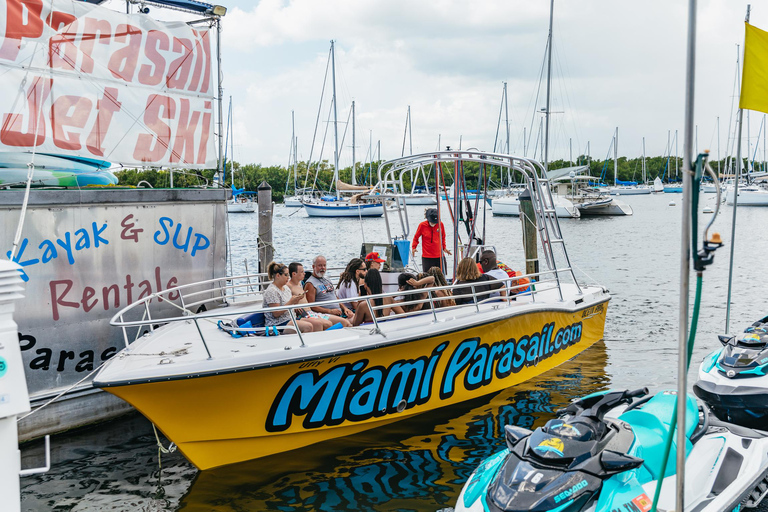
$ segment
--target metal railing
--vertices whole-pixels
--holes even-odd
[[[302,347],[306,346],[305,335],[299,327],[300,310],[309,310],[314,307],[325,307],[356,301],[365,301],[371,313],[373,328],[369,334],[383,334],[379,324],[401,318],[431,313],[431,322],[438,322],[437,312],[474,306],[475,312],[479,312],[481,305],[492,302],[512,306],[518,298],[525,297],[532,303],[537,303],[537,297],[545,292],[560,289],[558,272],[568,272],[570,268],[555,271],[547,270],[538,273],[499,280],[503,284],[500,288],[477,291],[481,287],[486,288],[490,282],[474,283],[469,282],[439,287],[430,286],[354,298],[344,298],[327,301],[268,307],[252,305],[237,309],[237,318],[257,313],[266,313],[287,311],[290,316],[290,323],[296,331]],[[258,280],[254,285],[253,280],[263,278],[264,273],[234,277],[214,279],[176,287],[152,294],[124,308],[115,314],[109,323],[122,329],[126,349],[130,349],[128,328],[137,328],[136,340],[144,327],[154,332],[155,326],[178,322],[194,322],[209,359],[213,357],[207,340],[200,326],[201,321],[212,322],[220,327],[218,320],[231,322],[231,330],[247,334],[263,331],[263,327],[258,328],[240,327],[227,307],[195,312],[189,309],[213,303],[229,305],[226,299],[241,297],[258,298],[251,292],[238,290],[253,285],[265,288],[270,282]],[[173,316],[153,315],[152,303],[158,308],[180,311],[179,315]],[[397,313],[382,317],[376,312],[396,307],[408,309],[402,313]],[[512,281],[528,278],[529,283],[512,285]],[[491,296],[505,289],[507,296]],[[395,297],[404,297],[402,301],[394,302]],[[376,306],[376,299],[382,299],[382,304]],[[449,303],[461,298],[462,303]],[[391,302],[384,303],[386,298],[392,298]],[[138,316],[142,312],[140,319],[129,319]],[[200,290],[201,285],[210,287]],[[462,291],[454,296],[453,291]]]

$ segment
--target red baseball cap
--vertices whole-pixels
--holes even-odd
[[[365,261],[373,261],[381,263],[385,262],[386,260],[381,258],[378,252],[370,252],[372,253],[368,253],[365,257]]]

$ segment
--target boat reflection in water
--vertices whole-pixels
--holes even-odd
[[[308,447],[293,452],[199,472],[187,495],[181,499],[180,509],[187,511],[210,510],[225,505],[228,510],[334,511],[343,510],[436,510],[454,504],[463,484],[480,461],[501,449],[504,444],[503,428],[508,424],[531,428],[541,425],[555,416],[554,412],[568,403],[572,398],[608,388],[609,381],[605,373],[607,358],[605,343],[598,342],[571,361],[520,385],[499,393],[388,425],[379,429]],[[413,431],[429,434],[412,436]]]

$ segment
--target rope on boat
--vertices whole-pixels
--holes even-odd
[[[177,447],[172,440],[166,449],[161,442],[155,425],[153,422],[152,425],[158,448],[158,465],[161,470],[162,466],[161,458],[163,453],[172,453],[176,451]]]
[[[105,360],[96,368],[89,373],[79,381],[67,388],[63,391],[38,408],[32,410],[25,415],[18,418],[17,423],[34,414],[46,407],[57,400],[77,386],[86,380],[103,367],[106,362]]]

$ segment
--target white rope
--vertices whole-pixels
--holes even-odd
[[[41,406],[31,411],[25,415],[17,419],[17,423],[18,422],[38,412],[60,398],[67,393],[80,384],[86,380],[99,370],[106,362],[105,360],[96,368],[84,377],[79,381],[63,391],[53,398]]]

